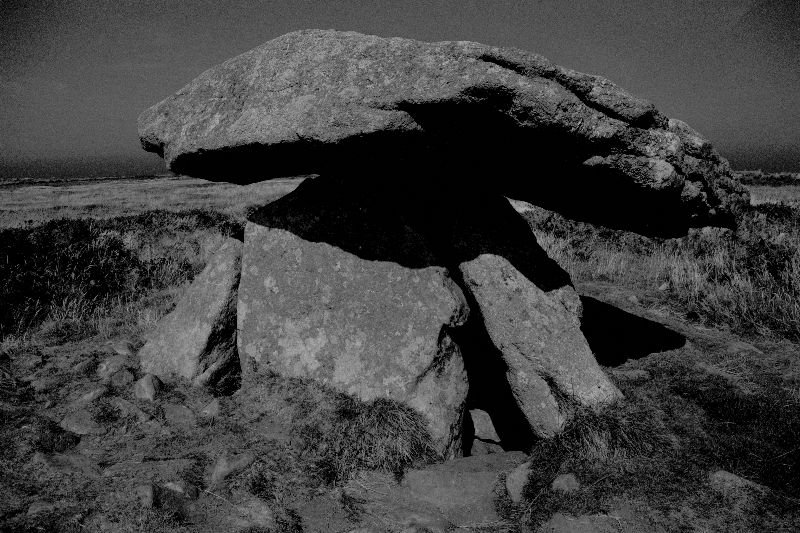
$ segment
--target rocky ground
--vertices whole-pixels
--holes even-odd
[[[767,412],[756,407],[771,391],[800,383],[797,344],[760,339],[748,343],[728,333],[692,325],[659,308],[649,295],[616,286],[595,282],[577,287],[582,295],[621,309],[629,322],[616,321],[619,335],[636,333],[625,328],[651,327],[646,338],[636,335],[617,345],[614,360],[598,358],[627,399],[606,419],[579,421],[567,447],[536,447],[531,454],[500,450],[440,464],[412,467],[399,477],[391,472],[355,471],[342,480],[326,474],[319,449],[309,444],[309,424],[297,424],[298,414],[324,398],[324,392],[301,392],[302,383],[277,379],[263,388],[217,398],[201,389],[179,384],[164,384],[140,371],[137,354],[140,338],[72,338],[41,334],[3,351],[1,528],[5,531],[443,531],[459,529],[490,531],[538,530],[543,531],[791,531],[799,526],[796,473],[791,465],[780,475],[764,476],[765,472],[781,472],[781,457],[768,457],[780,443],[770,442],[798,429],[796,419],[756,420]],[[723,438],[748,439],[732,447]],[[776,423],[795,424],[782,434]],[[260,402],[249,401],[246,395],[260,395]]]

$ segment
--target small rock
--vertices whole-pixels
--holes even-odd
[[[134,344],[130,341],[126,339],[122,339],[112,344],[111,348],[116,354],[121,355],[125,357],[133,357],[136,353],[136,349]]]
[[[733,497],[740,498],[749,496],[749,493],[763,493],[767,491],[767,488],[763,486],[727,471],[721,470],[709,474],[709,483],[712,489],[728,497]]]
[[[155,376],[151,374],[147,374],[138,380],[134,386],[134,396],[137,398],[150,401],[154,401],[158,393],[161,389],[162,385],[161,381]]]
[[[726,352],[729,354],[751,353],[758,354],[763,354],[763,352],[751,344],[743,341],[733,341],[726,346]]]
[[[27,513],[28,516],[33,516],[33,515],[45,512],[51,512],[56,509],[57,509],[57,505],[50,502],[39,500],[41,501],[36,501],[29,506]]]
[[[140,409],[130,402],[122,398],[115,397],[109,402],[120,411],[123,416],[133,416],[140,422],[146,422],[151,419],[151,416]]]
[[[49,391],[57,387],[62,381],[56,376],[47,376],[33,380],[30,384],[33,389],[36,393],[44,393]]]
[[[255,456],[251,452],[246,452],[229,458],[227,454],[223,454],[217,461],[214,467],[211,478],[211,484],[214,485],[219,483],[232,474],[242,470],[251,464],[255,460]]]
[[[658,289],[660,291],[666,291],[670,288],[670,284],[669,282],[665,282],[659,286]]]
[[[209,418],[215,418],[219,417],[221,410],[220,401],[216,398],[210,402],[202,409],[200,413],[202,417]]]
[[[182,479],[177,481],[164,484],[165,488],[174,492],[182,495],[189,499],[196,500],[199,496],[199,488],[192,484]]]
[[[79,435],[101,435],[106,433],[106,428],[95,422],[90,412],[85,409],[81,409],[63,418],[60,426],[64,429]]]
[[[132,383],[135,379],[134,375],[130,371],[126,369],[122,369],[111,376],[111,384],[116,388],[120,389],[125,387]]]
[[[469,412],[473,425],[475,438],[487,441],[499,442],[500,439],[495,430],[491,418],[487,412],[479,409],[472,409]]]
[[[474,439],[470,451],[470,455],[475,456],[502,453],[504,452],[502,446],[496,443],[484,441],[479,439]]]
[[[509,496],[513,503],[518,504],[522,501],[523,495],[523,491],[527,483],[530,472],[531,462],[525,462],[509,472],[506,478],[506,489]]]
[[[634,295],[630,295],[625,299],[629,302],[633,304],[637,304],[639,303],[639,299]]]
[[[134,490],[135,495],[143,507],[148,508],[154,508],[156,504],[157,488],[153,483],[145,483],[137,486]]]
[[[163,409],[164,415],[167,421],[172,425],[184,429],[188,429],[196,425],[196,418],[193,412],[188,408],[186,406],[174,404],[164,404]]]
[[[242,517],[238,525],[241,527],[249,527],[272,528],[275,526],[275,516],[267,503],[257,498],[252,498],[237,504],[237,509]]]
[[[95,361],[90,358],[89,359],[85,359],[73,366],[70,372],[75,375],[88,375],[91,371],[95,364]]]
[[[92,389],[84,394],[77,400],[73,403],[77,406],[82,406],[89,405],[97,399],[103,396],[108,390],[105,386],[101,386]]]
[[[570,473],[562,474],[555,478],[551,485],[551,490],[567,493],[571,493],[580,489],[580,484],[574,474]]]
[[[473,524],[499,521],[495,504],[495,490],[502,474],[520,463],[526,456],[520,452],[507,452],[500,454],[458,458],[444,463],[407,471],[400,486],[408,491],[408,495],[437,509],[441,516],[457,526],[467,526]],[[427,523],[415,521],[403,524],[404,526],[421,525],[429,527]]]
[[[611,371],[612,375],[618,379],[623,381],[638,382],[650,380],[652,376],[648,371],[640,369],[636,369],[624,370],[615,369]]]
[[[115,355],[104,360],[98,367],[96,372],[98,377],[103,380],[110,379],[112,375],[127,367],[128,365],[128,360],[126,356],[120,355]]]

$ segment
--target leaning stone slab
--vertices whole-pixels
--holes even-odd
[[[238,312],[238,339],[244,385],[271,371],[286,376],[311,378],[366,401],[378,398],[387,398],[410,405],[425,416],[436,447],[445,456],[459,454],[462,419],[467,391],[467,378],[459,348],[449,336],[448,330],[466,321],[468,309],[461,291],[449,277],[446,269],[435,266],[412,268],[390,261],[365,259],[325,242],[307,240],[290,231],[250,222],[246,227]],[[313,224],[317,220],[312,213],[306,223]]]
[[[210,259],[208,265],[194,280],[173,311],[162,320],[139,353],[142,371],[166,379],[177,376],[191,381],[196,385],[214,385],[227,376],[238,371],[238,359],[236,351],[236,304],[240,273],[242,242],[229,237]]]
[[[507,367],[506,376],[513,395],[536,436],[547,438],[560,432],[569,416],[570,403],[594,407],[621,398],[621,394],[599,367],[580,329],[581,304],[577,294],[569,284],[546,293],[512,265],[505,257],[492,254],[482,254],[472,260],[462,263],[460,267],[466,288],[474,297],[482,314],[487,332],[500,353]]]

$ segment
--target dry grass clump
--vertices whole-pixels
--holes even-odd
[[[716,523],[718,530],[758,530],[769,522],[782,527],[798,519],[800,452],[800,404],[778,389],[760,387],[755,390],[706,371],[696,364],[697,353],[682,353],[650,361],[647,369],[654,376],[645,388],[620,381],[625,399],[600,412],[581,409],[560,436],[538,443],[530,453],[531,474],[524,492],[525,502],[520,508],[509,510],[509,517],[520,519],[533,529],[558,511],[573,516],[611,513],[619,500],[647,502],[647,507],[670,517],[665,519],[675,528],[694,526],[701,522]],[[708,475],[720,468],[770,488],[757,501],[760,512],[745,511],[721,514],[727,505],[709,485]],[[581,483],[581,489],[567,494],[550,488],[554,478],[563,473],[573,473]],[[692,509],[686,516],[674,515],[676,509]]]
[[[381,398],[365,402],[310,380],[272,376],[264,379],[270,381],[270,396],[282,396],[289,406],[287,418],[292,421],[293,431],[303,442],[304,452],[308,457],[317,476],[325,483],[334,484],[345,482],[359,470],[379,470],[389,472],[399,477],[412,465],[435,461],[439,458],[433,446],[424,416],[407,405],[389,399]]]
[[[631,233],[596,227],[589,224],[570,221],[554,213],[538,208],[526,214],[543,248],[578,281],[598,280],[611,282],[652,292],[659,287],[667,288],[662,293],[667,302],[690,318],[749,334],[772,334],[795,340],[800,339],[800,211],[788,206],[761,205],[752,207],[744,213],[737,230],[693,230],[688,237],[677,239],[651,239]]]
[[[190,279],[201,270],[210,251],[223,236],[241,233],[241,226],[230,218],[213,212],[195,210],[183,213],[149,212],[141,215],[100,220],[86,219],[65,219],[52,221],[39,226],[0,230],[0,311],[0,339],[12,335],[18,336],[48,322],[55,328],[54,335],[63,338],[86,336],[95,332],[91,330],[115,310],[125,306],[126,317],[133,313],[131,304],[146,294],[178,285]]]

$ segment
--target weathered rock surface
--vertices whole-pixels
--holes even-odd
[[[334,31],[306,30],[286,34],[210,69],[170,97],[140,114],[138,131],[144,148],[162,155],[171,171],[202,177],[247,182],[273,177],[346,169],[428,165],[437,160],[455,172],[461,184],[471,178],[482,180],[481,186],[575,216],[650,233],[684,234],[689,225],[730,222],[731,214],[746,202],[747,193],[733,178],[728,164],[700,135],[679,120],[669,120],[650,103],[627,92],[602,77],[580,73],[555,65],[535,53],[462,41],[431,43]]]
[[[459,348],[453,341],[449,332],[466,322],[469,310],[463,294],[444,268],[436,265],[424,239],[403,220],[385,212],[377,197],[372,203],[371,191],[352,191],[338,196],[322,182],[305,184],[294,193],[261,209],[246,227],[238,312],[239,350],[245,382],[271,370],[285,376],[309,377],[364,400],[387,398],[410,405],[427,417],[429,430],[438,450],[445,455],[458,454],[467,388],[467,377]],[[361,199],[345,196],[362,194]]]
[[[551,437],[560,431],[569,415],[569,406],[560,399],[567,398],[568,402],[588,406],[597,406],[621,398],[621,394],[605,375],[597,363],[580,329],[580,299],[572,287],[567,286],[548,292],[543,291],[521,273],[505,257],[485,254],[462,264],[461,271],[466,285],[475,298],[482,314],[487,331],[507,366],[506,376],[514,397],[535,434],[540,437]]]
[[[404,477],[402,484],[414,497],[435,507],[455,525],[462,526],[481,524],[490,524],[499,520],[495,508],[495,501],[502,487],[499,480],[501,473],[511,470],[526,458],[522,452],[507,452],[477,457],[465,457],[419,470],[410,470]]]
[[[210,259],[205,269],[194,280],[173,311],[160,322],[156,330],[139,352],[142,370],[164,379],[177,376],[190,380],[195,384],[214,386],[238,373],[238,359],[236,351],[236,305],[240,271],[242,242],[230,237]]]
[[[155,376],[151,374],[147,374],[137,381],[134,386],[134,397],[150,401],[154,401],[162,386],[161,381]]]

